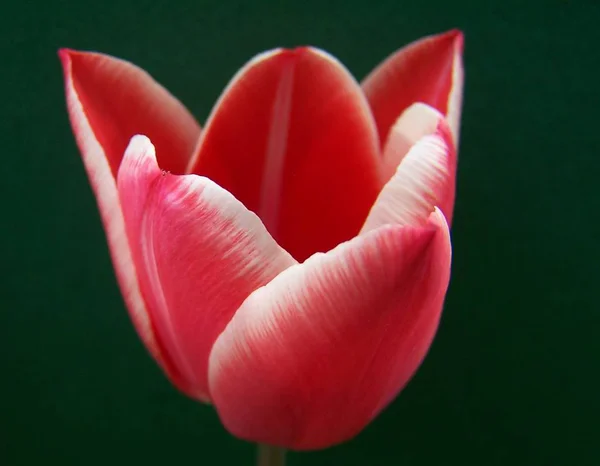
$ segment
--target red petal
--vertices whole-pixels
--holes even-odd
[[[394,53],[371,72],[363,82],[362,86],[371,106],[382,143],[386,141],[389,130],[401,113],[412,104],[416,102],[423,102],[437,109],[448,118],[456,142],[458,142],[459,126],[462,100],[463,70],[462,60],[463,36],[460,31],[453,30],[443,34],[426,37],[408,45]]]
[[[209,400],[207,381],[207,360],[213,342],[248,295],[295,262],[269,235],[259,219],[245,208],[229,193],[208,179],[194,175],[174,176],[158,169],[152,144],[144,136],[136,136],[132,141],[125,155],[118,177],[118,187],[129,239],[141,287],[158,340],[169,363],[168,372],[173,382],[185,393],[201,400]]]
[[[146,305],[142,297],[125,230],[125,225],[113,170],[104,148],[99,142],[91,125],[78,94],[72,77],[69,52],[64,51],[61,56],[65,67],[65,88],[70,118],[82,156],[83,162],[96,198],[107,239],[113,264],[121,292],[134,325],[141,339],[150,352],[162,367],[166,367],[162,353],[157,343],[153,329],[147,311]]]
[[[299,261],[318,251],[326,251],[357,234],[382,185],[380,180],[377,136],[368,105],[358,85],[342,65],[324,52],[311,48],[300,48],[293,50],[278,49],[258,56],[243,68],[232,81],[216,106],[203,133],[197,155],[189,167],[190,171],[208,177],[233,194],[249,209],[257,213],[278,242]]]
[[[314,449],[328,447],[353,437],[384,408],[411,378],[427,352],[437,328],[449,279],[450,263],[450,246],[448,229],[441,212],[435,211],[426,227],[386,226],[344,243],[328,253],[315,255],[302,264],[289,268],[248,298],[216,341],[210,356],[209,369],[210,388],[217,411],[226,428],[243,439],[297,449]]]
[[[106,55],[62,49],[59,53],[63,68],[66,83],[68,108],[71,122],[80,148],[83,152],[83,138],[94,137],[101,147],[115,177],[126,148],[132,136],[136,134],[144,134],[152,138],[161,156],[161,166],[174,172],[183,172],[200,134],[200,127],[192,116],[179,101],[150,77],[146,72],[132,64]],[[85,119],[91,134],[81,134],[81,126],[80,119]]]
[[[439,206],[450,224],[453,211],[456,171],[456,155],[449,129],[442,115],[434,109],[423,104],[415,104],[405,111],[392,128],[384,153],[384,165],[387,172],[397,167],[395,173],[384,187],[371,210],[362,231],[368,231],[385,224],[416,225],[425,223],[435,206]]]

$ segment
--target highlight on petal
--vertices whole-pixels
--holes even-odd
[[[179,101],[155,81],[148,73],[129,62],[99,53],[60,49],[59,54],[62,63],[65,81],[69,114],[79,147],[83,151],[84,139],[94,138],[102,149],[115,178],[126,147],[134,134],[147,134],[159,150],[161,167],[179,173],[183,172],[200,134],[200,128],[194,118]],[[81,133],[83,125],[89,133]],[[87,123],[81,124],[82,118]]]
[[[438,111],[429,105],[419,102],[413,104],[402,113],[391,128],[383,150],[384,179],[388,180],[393,176],[404,157],[417,141],[424,136],[435,133],[440,121],[443,120],[443,115]]]
[[[303,263],[285,270],[272,281],[248,297],[214,345],[209,361],[209,382],[214,404],[225,427],[233,434],[246,440],[302,450],[324,448],[347,440],[354,436],[384,408],[408,382],[426,355],[437,328],[450,273],[450,246],[448,229],[442,214],[436,210],[425,227],[386,226],[355,238],[325,254],[316,254]]]
[[[357,82],[337,60],[320,50],[307,47],[292,50],[278,49],[257,56],[238,73],[226,89],[210,116],[188,171],[208,177],[233,194],[249,209],[257,213],[276,240],[299,261],[318,251],[326,251],[357,234],[382,185],[377,134],[368,104]]]
[[[160,170],[157,164],[153,146],[145,136],[135,136],[128,148],[118,174],[118,187],[129,240],[142,291],[155,332],[168,364],[167,372],[174,384],[189,396],[205,401],[211,400],[207,384],[207,368],[208,356],[213,343],[247,296],[253,291],[269,282],[280,272],[296,262],[274,241],[256,215],[249,211],[229,193],[207,178],[194,175],[176,176]]]
[[[414,102],[423,102],[437,109],[447,118],[453,134],[455,145],[458,146],[460,120],[464,74],[462,59],[463,47],[463,34],[459,31],[453,30],[442,34],[429,36],[414,42],[402,48],[390,56],[371,72],[362,82],[362,86],[372,109],[382,144],[387,140],[390,129],[400,114]]]
[[[166,369],[164,358],[156,339],[143,297],[142,297],[125,229],[125,225],[113,170],[105,149],[97,139],[78,94],[72,76],[69,57],[66,51],[62,55],[66,78],[65,88],[70,118],[88,177],[96,198],[118,283],[132,322],[141,340],[160,366]]]
[[[368,231],[386,224],[411,225],[419,225],[425,223],[436,206],[440,207],[450,224],[453,212],[456,174],[456,154],[448,126],[443,117],[439,114],[430,112],[429,107],[421,106],[413,106],[399,120],[392,130],[384,155],[384,162],[388,170],[397,158],[401,159],[395,173],[382,189],[365,222],[362,231]],[[413,141],[420,133],[424,133],[413,146]],[[411,145],[405,156],[401,153]],[[433,134],[428,133],[434,124]]]

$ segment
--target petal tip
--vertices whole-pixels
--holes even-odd
[[[459,51],[460,52],[462,53],[464,46],[464,33],[462,30],[456,29],[452,31],[454,33],[454,37],[455,45]]]
[[[132,167],[147,166],[153,173],[160,169],[156,156],[156,152],[155,147],[149,138],[144,135],[139,134],[133,136],[130,140],[124,154],[123,161],[118,173],[118,178],[121,179],[123,171],[131,170]]]
[[[58,57],[61,64],[64,75],[66,78],[70,73],[72,60],[71,56],[73,52],[71,49],[65,48],[58,48],[57,53]]]
[[[445,215],[441,209],[437,206],[435,206],[429,217],[430,224],[434,226],[436,230],[445,229],[449,230],[449,225]]]
[[[286,59],[292,62],[299,60],[310,60],[311,58],[321,60],[330,64],[346,69],[342,63],[334,56],[321,48],[310,45],[302,45],[292,48],[284,48],[276,49],[272,52],[275,52]]]
[[[464,41],[464,32],[456,27],[445,32],[440,34],[438,37],[442,40],[446,39],[450,42],[461,51],[463,47]]]
[[[131,137],[127,150],[136,150],[140,151],[141,150],[154,152],[154,146],[151,141],[147,136],[141,134],[137,134]]]
[[[70,56],[71,50],[67,48],[59,48],[57,51],[57,55],[58,55],[60,60],[63,61],[69,60]]]

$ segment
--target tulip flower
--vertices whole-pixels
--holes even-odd
[[[69,117],[98,204],[118,282],[138,335],[172,383],[191,398],[214,405],[225,428],[240,439],[302,451],[324,448],[353,438],[396,397],[422,363],[436,333],[450,276],[451,248],[449,229],[453,211],[463,76],[461,32],[451,31],[411,43],[386,59],[359,84],[335,58],[316,48],[278,49],[258,55],[240,70],[225,89],[202,129],[180,102],[142,70],[128,62],[97,53],[61,49]]]

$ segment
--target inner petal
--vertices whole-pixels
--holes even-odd
[[[383,183],[379,158],[379,140],[370,110],[358,84],[337,60],[316,48],[304,47],[292,50],[279,49],[260,55],[248,63],[234,78],[221,97],[208,121],[188,171],[208,177],[229,191],[259,216],[275,239],[296,259],[302,261],[314,253],[327,251],[358,233]]]

